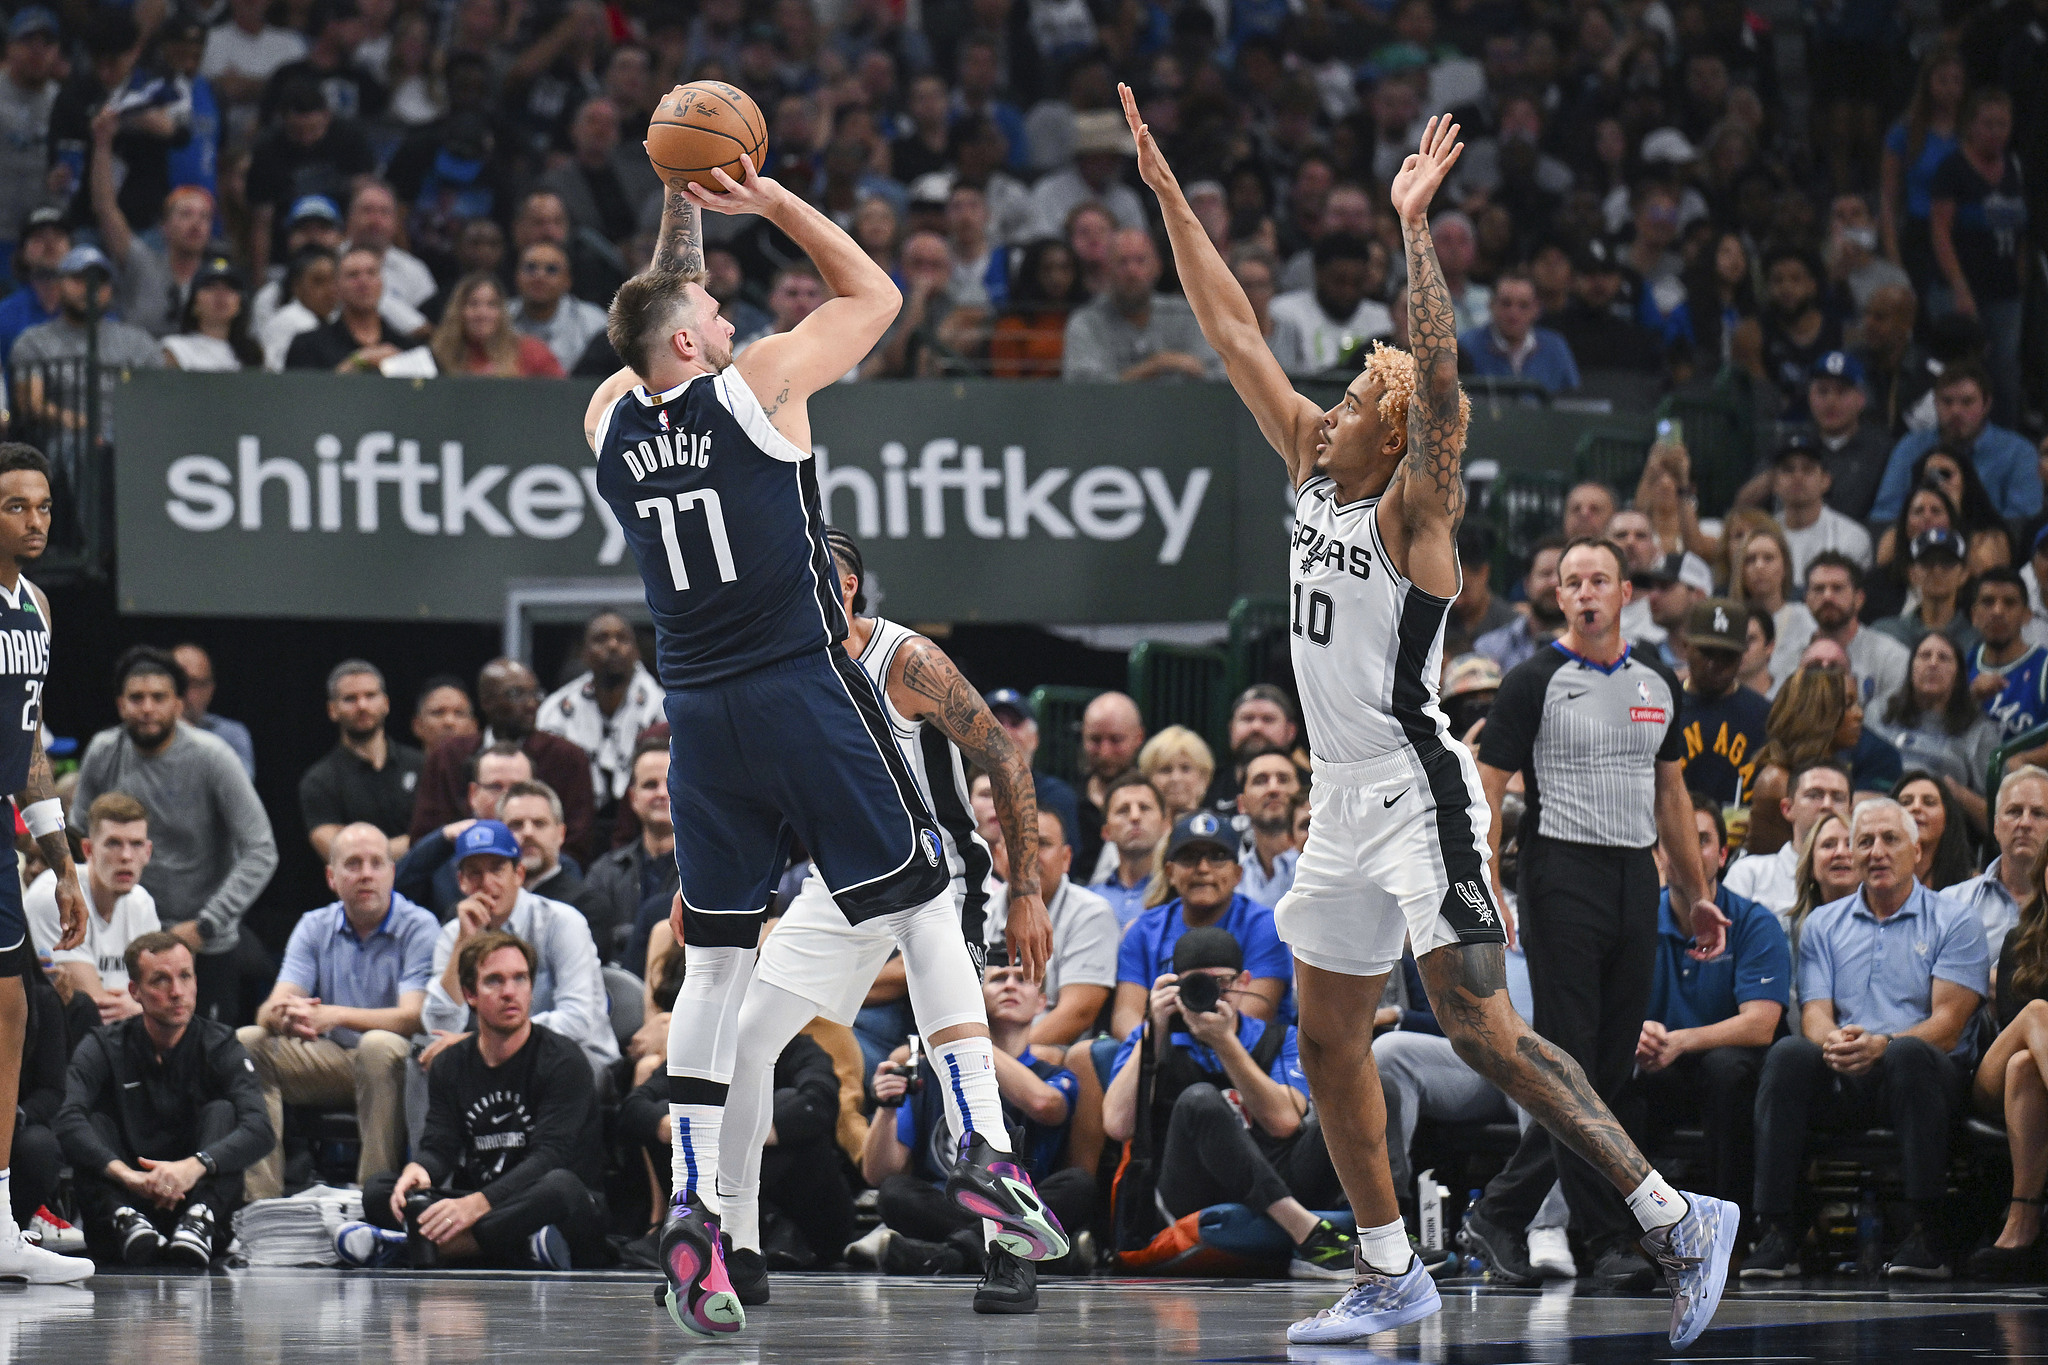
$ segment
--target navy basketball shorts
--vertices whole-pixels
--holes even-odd
[[[0,842],[0,976],[23,975],[29,966],[34,966],[35,954],[29,939],[18,870],[18,855],[11,838]],[[8,818],[12,818],[12,805],[4,806]]]
[[[898,751],[871,680],[835,647],[768,666],[719,686],[671,692],[664,703],[671,730],[670,791],[687,945],[753,948],[794,839],[806,851],[842,913],[853,924],[923,905],[951,888],[939,830]]]

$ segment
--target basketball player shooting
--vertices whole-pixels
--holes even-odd
[[[1252,307],[1197,219],[1125,87],[1119,89],[1144,180],[1159,196],[1179,275],[1205,337],[1224,360],[1232,384],[1286,464],[1297,495],[1291,562],[1292,656],[1315,761],[1310,832],[1292,889],[1276,909],[1277,928],[1295,953],[1301,1056],[1332,1158],[1358,1219],[1354,1285],[1334,1306],[1289,1328],[1291,1343],[1347,1343],[1433,1315],[1442,1307],[1434,1283],[1409,1249],[1387,1161],[1384,1102],[1366,1027],[1408,939],[1438,1019],[1460,1057],[1613,1183],[1643,1227],[1642,1248],[1663,1271],[1675,1297],[1669,1340],[1682,1347],[1704,1330],[1722,1295],[1739,1216],[1734,1204],[1673,1189],[1637,1150],[1572,1058],[1530,1030],[1508,1002],[1504,926],[1488,872],[1489,811],[1472,754],[1450,734],[1437,700],[1445,615],[1460,586],[1455,539],[1466,501],[1461,464],[1469,406],[1459,386],[1453,310],[1428,230],[1427,209],[1464,148],[1449,117],[1433,118],[1390,186],[1407,248],[1412,354],[1378,346],[1327,413],[1295,392],[1261,335]],[[1672,860],[1673,899],[1704,957],[1722,951],[1726,925],[1708,900],[1695,856]]]
[[[670,790],[681,889],[671,926],[689,953],[673,1012],[668,1055],[674,1198],[660,1241],[665,1306],[684,1330],[707,1337],[741,1331],[745,1313],[727,1269],[714,1178],[719,1168],[718,1133],[734,1075],[738,1011],[751,976],[770,894],[787,863],[792,836],[800,840],[838,911],[853,925],[880,925],[900,941],[933,944],[930,972],[979,1002],[973,963],[961,938],[943,833],[897,747],[872,679],[840,647],[850,628],[825,532],[806,399],[843,375],[874,347],[901,307],[897,287],[851,237],[741,156],[741,180],[717,169],[714,188],[671,174],[652,268],[621,286],[610,308],[607,333],[626,366],[600,386],[585,415],[600,488],[634,556],[656,626],[657,664],[672,734]],[[985,1021],[940,1030],[931,1038],[954,1131],[963,1135],[959,1178],[982,1214],[1031,1247],[1060,1255],[1066,1243],[1012,1163]],[[704,286],[701,210],[766,217],[812,259],[832,296],[790,332],[760,338],[735,362],[732,327]],[[1052,938],[1042,905],[1012,915],[1011,949],[1040,978]]]

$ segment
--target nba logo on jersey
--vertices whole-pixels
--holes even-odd
[[[662,430],[666,432],[670,430],[670,416],[665,407],[659,411],[659,423]]]
[[[922,831],[921,842],[925,857],[932,867],[940,866],[943,850],[939,834],[935,830],[927,829]]]

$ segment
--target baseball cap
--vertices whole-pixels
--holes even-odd
[[[335,203],[325,195],[302,195],[292,202],[286,221],[288,227],[310,219],[324,219],[338,224],[342,221],[340,212]]]
[[[1218,926],[1204,926],[1187,930],[1176,943],[1171,960],[1174,973],[1180,975],[1207,968],[1227,968],[1237,972],[1243,969],[1243,948],[1229,931]]]
[[[95,268],[111,276],[113,270],[108,258],[94,246],[80,245],[72,248],[62,259],[59,266],[59,273],[65,275],[79,275]]]
[[[1861,387],[1865,382],[1865,373],[1861,362],[1851,353],[1840,349],[1827,352],[1814,363],[1809,375],[1809,381],[1826,378],[1839,380]]]
[[[1705,594],[1712,594],[1714,584],[1711,569],[1701,557],[1688,551],[1673,551],[1657,560],[1650,568],[1631,576],[1638,585],[1651,586],[1681,583]]]
[[[238,289],[246,288],[241,273],[229,258],[217,255],[206,258],[192,280],[192,287],[196,289],[214,281],[225,281],[232,284]]]
[[[1198,811],[1180,819],[1173,826],[1164,856],[1169,862],[1189,847],[1210,846],[1235,857],[1238,837],[1234,829],[1221,817],[1206,811]]]
[[[1740,653],[1746,649],[1750,610],[1745,606],[1727,598],[1707,598],[1693,607],[1688,619],[1686,638],[1690,644],[1712,649],[1720,649]]]
[[[48,229],[67,231],[66,215],[62,208],[51,206],[43,206],[30,211],[25,217],[20,228],[17,241],[24,242],[35,232]]]
[[[183,10],[176,10],[158,30],[158,37],[163,42],[203,42],[207,34],[207,27],[197,16]]]
[[[1673,127],[1655,129],[1644,138],[1640,151],[1642,160],[1649,163],[1663,163],[1675,165],[1690,163],[1698,160],[1698,151],[1681,130]]]
[[[28,6],[17,12],[8,25],[7,36],[9,41],[17,41],[38,32],[55,38],[60,32],[60,26],[55,14],[47,8],[40,6]]]
[[[483,855],[499,856],[517,862],[521,856],[521,850],[516,838],[505,824],[496,820],[478,820],[456,838],[455,857],[458,867],[469,857]]]
[[[1443,697],[1450,698],[1485,691],[1496,691],[1502,686],[1503,674],[1498,662],[1483,655],[1469,653],[1454,658],[1443,688]]]
[[[1801,431],[1786,435],[1772,455],[1772,462],[1775,466],[1795,457],[1804,457],[1820,462],[1822,458],[1818,444],[1811,434]]]
[[[1966,548],[1962,539],[1954,530],[1944,527],[1930,527],[1913,538],[1910,547],[1910,560],[1917,563],[1929,557],[1947,556],[1959,563],[1966,559]]]
[[[990,711],[999,715],[1005,711],[1011,712],[1017,720],[1036,723],[1035,712],[1027,698],[1016,689],[1007,687],[994,690],[984,695],[983,699]]]

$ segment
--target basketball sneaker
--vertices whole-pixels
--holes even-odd
[[[344,1265],[359,1268],[384,1268],[400,1264],[405,1259],[407,1240],[405,1233],[378,1228],[364,1221],[352,1221],[342,1225],[336,1233],[334,1244],[337,1255]]]
[[[120,1247],[123,1263],[132,1266],[150,1265],[155,1261],[164,1244],[163,1236],[148,1217],[131,1207],[125,1206],[116,1209],[112,1219],[115,1243]]]
[[[176,1225],[164,1248],[164,1256],[173,1263],[201,1271],[208,1269],[214,1254],[215,1222],[211,1209],[201,1202],[189,1206]]]
[[[951,1201],[971,1215],[998,1223],[998,1230],[991,1241],[1027,1261],[1055,1260],[1068,1252],[1070,1242],[1055,1215],[1039,1199],[1029,1176],[1004,1153],[997,1153],[979,1132],[969,1132],[960,1143],[960,1158],[946,1186]]]
[[[24,1281],[32,1285],[71,1283],[95,1274],[94,1262],[84,1258],[59,1255],[28,1243],[17,1231],[0,1238],[0,1280]]]
[[[973,1311],[983,1314],[1034,1314],[1038,1307],[1035,1264],[1018,1257],[1006,1247],[992,1242],[987,1250],[984,1274],[973,1300]]]
[[[1681,1192],[1689,1205],[1685,1216],[1675,1223],[1646,1232],[1639,1241],[1644,1251],[1664,1273],[1674,1298],[1669,1340],[1673,1347],[1686,1347],[1703,1332],[1718,1308],[1725,1286],[1729,1261],[1736,1242],[1741,1210],[1733,1203],[1689,1192]]]
[[[685,1331],[697,1336],[712,1337],[737,1333],[745,1326],[745,1313],[726,1273],[718,1221],[694,1199],[685,1196],[675,1199],[661,1233],[658,1253],[667,1281],[663,1301],[672,1319]]]
[[[1411,1255],[1407,1269],[1398,1276],[1380,1272],[1361,1260],[1354,1261],[1356,1278],[1351,1288],[1332,1306],[1289,1327],[1286,1340],[1294,1344],[1341,1344],[1361,1341],[1372,1334],[1397,1328],[1436,1314],[1442,1306],[1437,1287],[1418,1257]]]
[[[756,1250],[733,1246],[730,1236],[721,1231],[720,1238],[728,1276],[734,1291],[743,1306],[759,1306],[769,1303],[771,1293],[766,1263],[762,1253]]]
[[[1338,1229],[1328,1219],[1320,1220],[1308,1238],[1295,1247],[1288,1272],[1292,1278],[1352,1279],[1355,1241],[1352,1236]]]
[[[45,1206],[38,1208],[29,1225],[23,1232],[24,1238],[45,1250],[60,1254],[79,1254],[87,1248],[84,1232]]]

